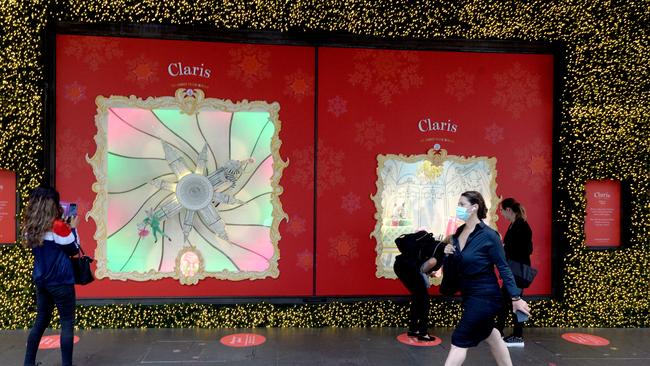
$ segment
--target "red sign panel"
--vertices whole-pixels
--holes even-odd
[[[601,181],[587,181],[585,185],[586,203],[585,232],[586,242],[586,246],[591,247],[617,247],[621,245],[620,225],[621,219],[621,186],[620,181],[608,180]]]
[[[0,170],[0,243],[14,243],[16,239],[16,175],[14,171]]]

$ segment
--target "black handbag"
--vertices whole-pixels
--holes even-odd
[[[520,262],[512,260],[509,260],[508,263],[514,277],[517,287],[522,288],[527,288],[530,286],[538,272],[535,268]]]
[[[94,260],[92,257],[86,256],[81,246],[79,247],[81,255],[79,257],[75,257],[71,258],[74,276],[76,284],[85,285],[93,282],[95,278],[94,277],[90,265]]]
[[[442,295],[447,296],[454,296],[460,289],[460,282],[461,278],[460,269],[458,264],[453,255],[445,257],[443,267],[443,274],[442,279],[439,290]]]

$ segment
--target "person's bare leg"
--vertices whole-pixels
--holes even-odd
[[[451,348],[447,358],[444,365],[447,366],[458,366],[462,365],[466,357],[467,352],[467,348],[463,348],[452,345],[451,344]]]
[[[486,340],[486,341],[490,347],[491,352],[496,361],[499,366],[512,366],[512,363],[508,349],[505,343],[501,337],[500,333],[495,327],[489,337]]]

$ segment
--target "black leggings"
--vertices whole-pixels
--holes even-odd
[[[512,306],[512,300],[510,295],[505,287],[501,288],[503,299],[503,306],[500,313],[497,317],[496,326],[497,330],[503,335],[503,331],[505,327],[506,323],[511,317],[513,324],[513,336],[519,337],[523,337],[523,328],[524,324],[517,321],[516,315],[513,311]],[[522,291],[522,297],[523,295],[523,289]]]
[[[35,360],[41,338],[45,330],[48,326],[52,317],[52,314],[55,304],[59,312],[61,327],[60,342],[62,361],[62,366],[68,366],[72,365],[73,342],[74,331],[75,309],[76,302],[74,285],[57,285],[55,286],[37,286],[36,297],[37,295],[37,314],[36,319],[28,337],[24,365],[31,366],[35,364]]]
[[[429,298],[429,294],[418,265],[402,259],[398,256],[395,261],[394,270],[398,277],[411,294],[411,305],[409,315],[409,331],[418,332],[422,335],[427,334],[428,330],[428,318],[430,305]]]

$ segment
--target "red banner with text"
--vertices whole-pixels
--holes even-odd
[[[585,221],[585,245],[588,247],[619,247],[621,243],[621,185],[620,181],[608,180],[600,181],[587,181],[585,185],[586,206]]]
[[[16,176],[15,172],[6,170],[0,170],[0,244],[11,244],[16,242],[16,231],[17,227],[16,216],[16,202],[17,198],[16,185]]]

